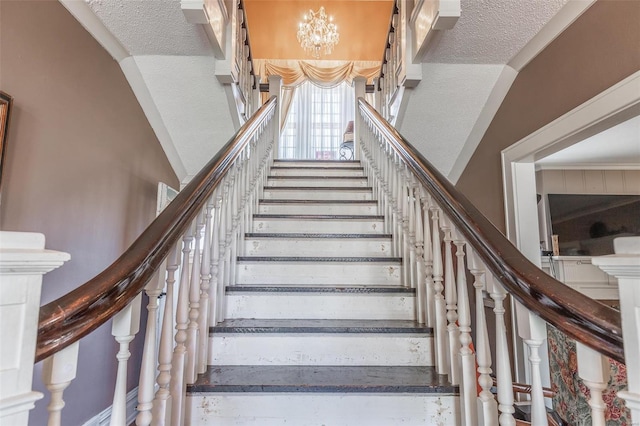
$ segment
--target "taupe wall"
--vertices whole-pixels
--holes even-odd
[[[53,300],[94,276],[111,263],[151,221],[155,214],[156,187],[159,180],[178,188],[178,181],[118,65],[57,1],[2,1],[0,5],[0,88],[15,97],[14,108],[10,129],[0,211],[0,229],[6,230],[43,232],[46,236],[48,248],[70,252],[72,261],[44,278],[43,303]],[[111,404],[116,367],[115,356],[117,348],[110,335],[110,323],[95,331],[96,336],[82,340],[80,347],[80,376],[65,392],[66,403],[62,424],[80,425]],[[30,424],[43,425],[47,401],[40,401],[31,415]],[[33,382],[40,383],[39,368]],[[133,353],[140,352],[140,344],[136,344]],[[136,385],[130,379],[129,390]]]
[[[504,231],[504,210],[500,152],[509,146],[632,74],[640,69],[640,1],[616,0],[599,0],[520,72],[458,182],[456,186],[500,229]]]

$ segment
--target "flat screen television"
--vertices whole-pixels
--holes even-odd
[[[617,237],[640,235],[640,195],[594,195],[572,194],[548,194],[547,198],[551,225],[551,233],[559,236],[559,255],[573,255],[596,256],[613,254],[613,239]]]

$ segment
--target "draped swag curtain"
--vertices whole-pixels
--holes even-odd
[[[297,86],[290,108],[290,113],[282,132],[279,151],[280,158],[287,159],[339,159],[339,150],[347,124],[354,119],[355,103],[353,88],[345,82],[331,88],[319,87],[309,80]]]
[[[281,95],[281,114],[280,127],[283,129],[287,119],[296,88],[306,81],[310,81],[319,87],[330,88],[335,87],[345,82],[350,86],[354,77],[361,76],[367,78],[367,84],[372,84],[374,78],[379,76],[381,61],[333,61],[325,60],[309,62],[293,60],[281,60],[253,59],[254,65],[262,81],[267,81],[270,75],[280,75],[283,79],[283,89]],[[267,99],[262,98],[263,102]]]

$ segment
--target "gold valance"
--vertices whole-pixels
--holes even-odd
[[[367,84],[372,84],[374,78],[379,76],[381,61],[331,61],[327,60],[313,61],[283,60],[253,59],[254,65],[263,83],[271,75],[280,75],[283,79],[283,85],[289,87],[295,87],[307,80],[324,87],[334,87],[345,81],[350,85],[354,77],[360,76],[367,78]]]

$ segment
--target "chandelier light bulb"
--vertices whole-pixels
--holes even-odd
[[[319,59],[322,51],[327,55],[331,53],[333,49],[339,40],[339,35],[337,31],[337,26],[333,22],[333,17],[326,15],[324,7],[320,7],[318,11],[309,10],[308,14],[304,14],[304,22],[299,23],[297,37],[303,49],[314,58]]]

